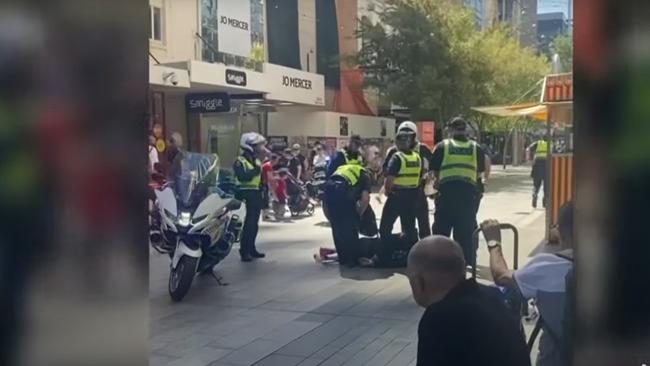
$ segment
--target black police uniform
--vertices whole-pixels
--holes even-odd
[[[328,208],[328,212],[327,217],[330,222],[334,241],[340,263],[349,266],[356,266],[360,254],[359,233],[360,218],[357,209],[357,203],[363,192],[370,192],[370,179],[365,170],[361,168],[357,181],[352,183],[343,176],[333,173],[328,179],[324,188],[324,200]]]
[[[432,229],[433,234],[446,236],[450,237],[453,230],[453,238],[462,246],[467,265],[475,266],[476,253],[472,239],[472,235],[476,221],[478,191],[477,182],[471,182],[460,180],[454,180],[440,183],[438,187],[438,194],[434,216],[434,223]],[[430,169],[436,172],[440,172],[444,157],[444,141],[435,146]],[[479,174],[485,171],[485,153],[480,146],[476,144],[476,154],[477,180]],[[467,142],[468,138],[455,138],[459,141]]]
[[[431,225],[429,217],[429,207],[428,200],[424,192],[425,179],[422,179],[419,186],[418,197],[415,203],[416,204],[415,211],[418,233],[420,239],[431,235]],[[427,146],[419,142],[416,149],[421,155],[423,168],[422,177],[426,173],[430,164],[432,157],[432,152]],[[388,170],[388,165],[391,158],[397,150],[396,146],[392,146],[387,151],[386,157],[382,169],[386,173]]]
[[[264,256],[257,251],[255,243],[259,227],[259,221],[263,204],[263,200],[261,188],[261,167],[258,160],[249,152],[245,152],[239,157],[244,159],[253,167],[250,169],[238,158],[233,165],[233,169],[236,177],[239,182],[250,182],[257,178],[260,182],[260,186],[244,188],[240,186],[236,194],[236,198],[244,202],[246,207],[246,215],[241,236],[240,249],[240,254],[243,260],[246,256],[257,257],[257,258]]]
[[[392,230],[397,217],[399,217],[403,232],[409,240],[413,242],[417,241],[418,235],[415,225],[415,216],[414,203],[418,200],[420,192],[416,182],[415,187],[401,187],[394,185],[393,190],[389,195],[383,208],[380,224],[379,232],[382,242],[387,243],[392,241]],[[398,177],[402,168],[402,161],[396,152],[390,159],[387,166],[386,176]],[[418,180],[421,180],[422,165],[422,160],[419,156],[420,167]],[[411,152],[411,154],[420,155],[416,152]]]

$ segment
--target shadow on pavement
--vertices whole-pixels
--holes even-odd
[[[363,268],[359,267],[353,268],[349,268],[344,266],[340,266],[339,269],[342,278],[359,281],[370,281],[389,278],[397,274],[405,275],[405,268]]]

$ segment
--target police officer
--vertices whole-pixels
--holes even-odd
[[[485,154],[482,148],[468,138],[468,126],[466,120],[456,116],[449,124],[451,131],[451,137],[440,142],[434,149],[431,167],[436,179],[436,185],[438,192],[434,217],[433,234],[450,236],[453,230],[453,237],[462,247],[468,265],[474,266],[476,254],[472,238],[472,234],[476,220],[476,215],[478,192],[478,181],[485,170]]]
[[[410,121],[403,121],[398,127],[397,133],[404,132],[412,132],[416,137],[414,144],[414,150],[419,153],[422,160],[423,178],[420,182],[417,201],[415,203],[416,206],[415,211],[417,222],[419,239],[421,239],[431,234],[431,226],[429,218],[429,208],[428,201],[424,192],[424,187],[426,180],[424,177],[428,169],[432,156],[432,152],[428,147],[417,140],[417,128],[416,124]],[[395,145],[390,147],[387,151],[382,169],[386,175],[389,162],[392,157],[398,150]]]
[[[415,226],[415,203],[419,197],[419,188],[422,175],[422,160],[418,152],[414,151],[416,134],[409,130],[405,129],[398,132],[395,139],[397,150],[390,159],[387,166],[385,183],[384,188],[387,199],[382,212],[379,231],[382,242],[386,246],[392,239],[392,231],[395,220],[400,217],[402,231],[410,242],[417,242],[418,235]]]
[[[360,164],[350,162],[339,166],[326,182],[324,199],[327,204],[334,242],[339,259],[339,263],[351,267],[357,266],[359,256],[359,230],[360,218],[369,207],[370,193],[370,179],[366,171]]]
[[[363,165],[363,159],[360,152],[362,145],[362,141],[360,135],[352,135],[347,146],[337,152],[334,157],[330,161],[327,171],[327,177],[331,176],[340,166],[347,164],[352,164]]]
[[[540,187],[543,186],[544,195],[542,201],[543,207],[546,207],[547,186],[546,181],[547,176],[546,172],[548,149],[548,142],[544,139],[540,139],[528,147],[528,152],[534,151],[534,161],[531,173],[531,177],[533,178],[534,188],[533,192],[532,205],[535,209],[537,206],[537,200]]]
[[[261,176],[261,164],[260,159],[266,151],[265,147],[266,139],[258,133],[252,132],[242,134],[240,141],[241,154],[233,164],[233,169],[237,180],[238,188],[236,198],[244,202],[246,206],[246,214],[241,238],[240,249],[241,260],[244,262],[250,262],[255,258],[264,258],[265,254],[257,251],[255,243],[258,231],[259,220],[263,204],[263,200],[261,188],[262,181]]]

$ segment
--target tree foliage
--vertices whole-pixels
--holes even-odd
[[[388,0],[386,5],[378,14],[380,21],[374,25],[366,18],[361,19],[357,35],[362,41],[361,49],[354,61],[365,71],[367,84],[385,93],[392,102],[410,108],[414,119],[431,118],[437,120],[446,120],[455,115],[469,113],[471,106],[512,103],[550,70],[548,63],[544,57],[537,56],[533,50],[520,47],[517,39],[509,28],[500,25],[484,32],[478,29],[474,15],[468,8],[451,4],[444,0]]]

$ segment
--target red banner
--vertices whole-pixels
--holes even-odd
[[[426,145],[430,148],[433,149],[435,142],[435,122],[431,121],[422,121],[418,122],[419,138],[420,142]]]

